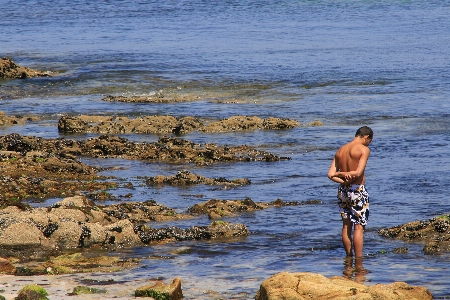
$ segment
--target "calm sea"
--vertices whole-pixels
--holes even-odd
[[[135,184],[131,201],[153,200],[182,212],[196,203],[213,199],[242,199],[247,196],[256,201],[294,201],[321,200],[324,204],[270,209],[226,220],[246,224],[252,235],[234,240],[190,242],[123,250],[123,255],[142,258],[142,266],[130,272],[100,275],[104,278],[132,281],[138,278],[181,278],[185,299],[252,299],[263,280],[278,272],[317,272],[326,276],[343,275],[345,254],[340,241],[340,220],[335,199],[337,186],[325,177],[333,154],[340,145],[352,139],[357,128],[363,125],[371,126],[375,133],[366,173],[372,211],[366,233],[364,267],[370,272],[364,276],[367,284],[400,282],[427,287],[437,297],[450,296],[450,254],[424,256],[421,244],[407,243],[382,238],[376,233],[379,229],[450,213],[450,175],[450,1],[383,0],[245,1],[85,1],[0,1],[0,55],[9,57],[20,65],[60,73],[54,78],[0,81],[0,109],[10,115],[38,115],[42,121],[27,125],[0,128],[1,136],[12,132],[49,138],[61,137],[56,125],[62,114],[153,115],[194,116],[199,118],[220,119],[236,115],[297,119],[303,126],[283,131],[259,131],[218,134],[191,133],[183,137],[196,142],[254,146],[293,160],[271,163],[218,164],[205,167],[157,164],[136,161],[83,159],[88,163],[104,166],[122,166],[123,170],[105,173],[123,178]],[[252,185],[229,189],[205,186],[151,188],[144,185],[141,176],[172,175],[182,168],[207,177],[250,178]],[[148,95],[157,93],[196,95],[200,101],[171,104],[141,104],[111,103],[100,100],[106,95]],[[210,222],[206,217],[187,222],[150,224],[154,227],[206,225]],[[155,141],[158,135],[126,135],[133,141]],[[407,247],[409,253],[395,254],[393,249]],[[119,189],[113,195],[126,195],[131,190]],[[317,120],[324,126],[314,127],[306,125]],[[75,138],[86,138],[92,135],[80,135]],[[214,296],[206,290],[218,291]]]

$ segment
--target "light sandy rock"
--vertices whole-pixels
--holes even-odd
[[[339,300],[367,300],[372,299],[395,300],[432,300],[432,294],[425,287],[415,286],[410,286],[403,282],[395,282],[391,284],[378,284],[371,286],[367,286],[345,278],[337,276],[328,278],[320,274],[300,272],[296,273],[281,272],[267,279],[261,284],[260,288],[255,297],[256,300],[284,300],[288,299],[297,300],[309,299],[322,300],[328,299]]]

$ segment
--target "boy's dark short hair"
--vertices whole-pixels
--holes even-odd
[[[356,136],[363,137],[367,135],[371,140],[373,137],[373,132],[371,128],[367,126],[363,126],[358,129],[355,135],[356,138]]]

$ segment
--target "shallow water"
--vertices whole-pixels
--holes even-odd
[[[142,268],[108,276],[131,281],[144,278],[181,278],[185,299],[216,299],[207,290],[218,291],[223,299],[252,299],[264,278],[281,271],[310,271],[330,276],[343,274],[344,252],[340,243],[340,222],[335,202],[336,186],[325,177],[333,154],[340,145],[350,140],[359,126],[370,125],[375,134],[366,171],[368,188],[371,198],[371,214],[366,233],[364,267],[370,272],[364,276],[368,284],[404,281],[412,285],[424,285],[437,297],[450,296],[449,255],[424,256],[421,245],[382,238],[376,233],[379,229],[417,220],[426,219],[449,212],[450,142],[450,98],[449,4],[445,1],[251,1],[204,2],[198,1],[95,2],[80,0],[57,2],[27,1],[27,5],[6,1],[0,20],[0,55],[10,57],[18,64],[59,73],[58,77],[27,80],[0,80],[0,109],[10,115],[35,114],[42,119],[36,124],[0,128],[0,134],[17,133],[52,138],[63,136],[57,131],[57,122],[62,114],[155,115],[194,116],[205,119],[219,119],[237,115],[271,116],[296,119],[303,125],[292,130],[207,134],[195,132],[182,137],[196,142],[254,146],[293,160],[271,163],[253,162],[205,166],[155,164],[135,161],[82,159],[88,163],[105,166],[122,166],[122,170],[104,172],[132,182],[135,188],[112,191],[115,196],[133,193],[132,201],[154,200],[182,212],[196,203],[213,199],[241,199],[247,196],[256,201],[273,201],[279,198],[285,201],[321,200],[323,204],[271,209],[228,219],[246,224],[251,232],[250,236],[233,240],[190,242],[123,250],[123,255],[143,258]],[[139,176],[170,175],[183,169],[208,177],[249,178],[252,185],[228,189],[206,186],[149,188]],[[187,103],[155,104],[110,103],[100,100],[106,95],[147,95],[160,92],[199,96],[201,100]],[[194,220],[150,225],[187,227],[209,224],[207,217]],[[156,135],[126,135],[133,141],[155,141]],[[394,254],[393,249],[408,246],[408,254]],[[315,119],[324,122],[320,127],[306,126]],[[86,138],[93,135],[75,135],[70,138]]]

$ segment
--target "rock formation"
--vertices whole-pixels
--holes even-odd
[[[391,284],[377,284],[370,286],[361,284],[346,278],[337,276],[329,278],[319,274],[311,273],[295,273],[281,272],[267,279],[262,283],[260,288],[255,297],[256,300],[280,300],[284,299],[307,300],[311,299],[320,300],[326,300],[330,299],[337,300],[346,300],[350,299],[357,300],[381,299],[386,300],[432,300],[432,295],[425,287],[410,286],[403,282],[395,282]]]

